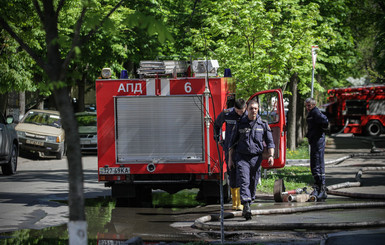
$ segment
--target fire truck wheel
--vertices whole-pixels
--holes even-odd
[[[378,136],[380,135],[382,130],[382,126],[380,122],[375,120],[371,120],[366,126],[366,132],[368,136]]]

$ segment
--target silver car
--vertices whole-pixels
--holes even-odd
[[[84,151],[89,151],[96,152],[97,150],[97,121],[96,112],[80,112],[75,114],[78,123],[78,127],[80,139],[81,151],[86,152]]]
[[[48,110],[37,110],[33,109],[33,110],[28,111],[19,124],[15,128],[17,132],[19,140],[19,144],[20,150],[27,151],[39,152],[45,155],[54,155],[58,159],[62,159],[65,152],[65,135],[64,130],[61,123],[60,113],[58,111]]]

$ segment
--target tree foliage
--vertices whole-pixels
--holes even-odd
[[[123,27],[131,24],[135,26],[139,24],[146,29],[149,35],[157,34],[161,42],[167,38],[167,31],[159,24],[142,17],[137,23],[132,22],[130,9],[123,9],[121,13],[114,14],[122,5],[123,1],[106,0],[101,2],[93,0],[74,1],[58,0],[45,0],[37,1],[20,0],[18,1],[1,1],[2,7],[0,11],[0,24],[3,28],[26,52],[41,70],[46,78],[46,87],[53,93],[56,104],[62,119],[62,124],[66,134],[67,158],[69,173],[69,220],[83,225],[85,221],[83,186],[83,176],[79,137],[77,124],[69,95],[70,88],[76,78],[77,72],[81,73],[82,69],[74,69],[78,66],[82,67],[85,60],[90,64],[94,64],[95,52],[86,59],[82,51],[87,50],[88,45],[100,40],[94,36],[100,35],[101,39],[116,41],[110,46],[102,46],[98,50],[103,52],[105,48],[113,47],[114,55],[122,54],[118,57],[126,58],[124,53],[120,52],[123,36],[117,36],[123,32],[116,32],[116,26]],[[74,232],[78,228],[72,229],[69,222],[69,232],[76,236],[87,233],[85,229]],[[119,64],[114,57],[114,64]],[[82,236],[82,243],[87,243]]]

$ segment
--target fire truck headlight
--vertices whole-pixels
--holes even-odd
[[[111,78],[111,69],[109,68],[103,68],[102,71],[101,76],[105,79]]]

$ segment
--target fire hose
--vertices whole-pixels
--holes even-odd
[[[298,223],[269,223],[249,222],[233,224],[224,224],[224,230],[233,230],[256,229],[260,230],[279,229],[283,230],[290,229],[333,229],[352,228],[385,226],[385,221],[364,221],[362,222],[322,223],[306,223],[302,222]],[[371,208],[385,207],[385,202],[370,202],[366,203],[356,203],[334,204],[326,204],[301,207],[275,209],[257,210],[252,210],[252,215],[290,214],[300,212],[306,212],[333,209]],[[337,189],[361,186],[361,178],[363,173],[367,171],[378,171],[385,170],[385,167],[366,167],[359,169],[356,175],[356,182],[348,182],[327,186],[327,192],[328,194],[359,198],[381,199],[385,199],[385,194],[353,193],[337,191]],[[316,201],[306,192],[306,188],[289,191],[285,192],[284,188],[283,179],[282,182],[276,180],[274,188],[275,189],[274,196],[274,200],[281,198],[281,201],[286,201],[290,202],[295,201],[299,202],[312,201]],[[220,217],[220,215],[207,215],[195,220],[194,225],[198,228],[204,230],[218,229],[219,225],[215,223],[207,223],[217,221]],[[242,212],[238,211],[239,212],[229,212],[223,214],[223,218],[226,219],[238,217],[242,217]],[[278,189],[281,193],[276,193]]]
[[[355,178],[357,182],[347,182],[330,186],[327,187],[327,193],[329,194],[341,196],[345,196],[354,198],[375,199],[385,199],[385,194],[381,194],[361,193],[354,193],[348,192],[336,191],[336,189],[346,188],[353,187],[357,187],[361,186],[361,179],[363,172],[370,171],[378,171],[385,170],[385,167],[363,167],[365,168],[361,168],[357,173]]]
[[[297,229],[335,229],[348,228],[371,227],[385,226],[385,221],[375,221],[369,222],[365,221],[361,222],[321,223],[306,223],[302,222],[296,223],[271,223],[249,222],[240,222],[224,225],[224,230],[240,230],[249,229],[268,230],[272,229],[276,230]],[[319,211],[320,210],[334,209],[373,208],[385,207],[385,202],[371,202],[367,203],[356,203],[334,204],[328,204],[299,207],[275,209],[257,210],[252,210],[252,215],[262,215],[285,214],[291,214],[301,212]],[[207,215],[195,220],[194,223],[195,227],[205,230],[219,229],[219,224],[215,223],[207,223],[218,221],[221,215]],[[224,213],[224,219],[234,218],[243,216],[241,211],[236,211],[232,212]]]
[[[350,197],[354,198],[373,199],[385,199],[385,194],[358,193],[345,192],[341,191],[337,191],[337,189],[347,188],[354,187],[361,187],[361,179],[363,172],[372,171],[380,171],[385,170],[385,167],[365,167],[360,169],[355,176],[356,182],[348,182],[327,186],[327,193],[333,195]],[[289,191],[285,191],[283,180],[280,179],[275,181],[274,186],[274,200],[277,202],[306,202],[308,201],[313,202],[317,201],[317,198],[313,196],[308,193],[306,187],[302,189],[301,188],[294,190]]]
[[[379,150],[376,148],[372,148],[371,151],[371,153],[355,153],[347,155],[337,159],[326,161],[325,160],[325,165],[329,166],[330,165],[337,165],[342,162],[348,159],[356,157],[364,157],[368,156],[373,157],[381,157],[385,156],[385,154],[383,151]],[[288,159],[287,162],[287,163],[294,166],[309,166],[309,160],[306,160],[306,162],[296,159],[297,160],[291,160],[290,163]],[[305,162],[303,163],[291,163],[295,161],[301,162]]]
[[[336,135],[343,133],[341,132],[345,132],[344,131],[348,125],[349,123],[349,118],[347,118],[344,126],[341,130],[334,134],[331,135],[334,136],[338,136]]]

